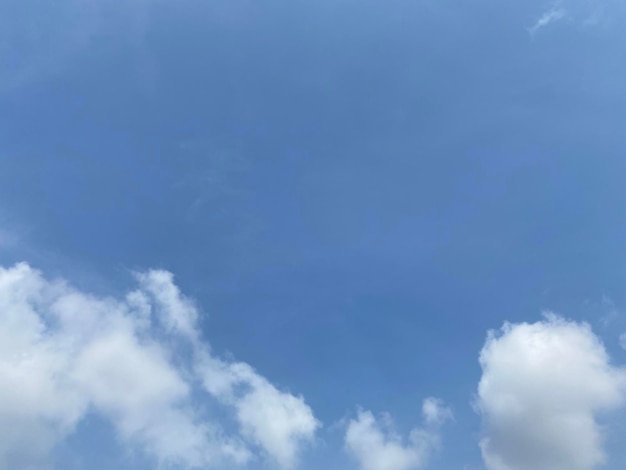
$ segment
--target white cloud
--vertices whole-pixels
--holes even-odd
[[[550,314],[543,321],[532,324],[505,324],[500,333],[490,332],[479,357],[483,372],[478,389],[477,405],[483,417],[486,432],[480,445],[487,470],[590,470],[605,462],[601,429],[597,421],[597,414],[602,411],[608,411],[622,404],[626,376],[624,370],[613,367],[603,346],[587,324],[569,322]]]
[[[450,409],[444,406],[442,401],[434,398],[429,398],[424,401],[422,409],[427,428],[415,428],[410,433],[408,439],[404,439],[394,431],[392,420],[388,415],[384,415],[381,420],[377,420],[371,412],[360,410],[356,419],[349,422],[345,438],[345,445],[347,450],[359,463],[361,470],[414,470],[424,468],[432,451],[440,446],[439,427],[447,420],[453,418]]]
[[[554,6],[542,14],[529,29],[530,34],[533,35],[539,30],[548,26],[565,18],[567,14],[566,10],[562,8]]]
[[[302,444],[312,441],[316,430],[320,424],[302,398],[280,391],[245,362],[225,362],[211,356],[207,348],[200,344],[195,344],[197,360],[196,371],[202,379],[205,389],[222,403],[233,408],[243,436],[260,447],[284,468],[293,468],[297,462],[299,450]],[[196,343],[197,339],[196,323],[198,315],[193,303],[182,295],[174,284],[171,273],[163,271],[153,271],[137,275],[143,289],[151,294],[156,301],[162,322],[168,330],[177,332]]]
[[[283,467],[292,468],[296,463],[301,444],[312,441],[316,430],[320,424],[302,398],[280,391],[264,378],[256,373],[252,367],[244,363],[227,363],[204,354],[199,364],[198,369],[203,377],[206,390],[222,402],[235,408],[237,419],[243,435],[261,447]]]
[[[619,335],[619,343],[622,348],[626,350],[626,332]]]
[[[568,25],[577,29],[595,27],[614,29],[614,28],[621,29],[626,11],[624,7],[624,2],[619,0],[603,0],[599,1],[589,0],[554,0],[549,8],[542,13],[528,29],[530,36],[534,36],[538,31],[567,19]]]
[[[208,346],[201,344],[196,326],[197,310],[177,289],[169,272],[155,271],[137,275],[141,287],[120,300],[90,296],[61,281],[50,281],[24,263],[8,269],[0,268],[0,470],[18,470],[44,465],[53,447],[74,431],[79,421],[91,410],[112,422],[123,442],[141,449],[161,463],[173,463],[184,468],[222,468],[226,465],[245,463],[254,457],[254,449],[260,446],[280,464],[286,467],[295,465],[300,447],[305,441],[313,439],[318,423],[303,399],[279,390],[247,365],[222,361],[210,355]],[[234,412],[241,428],[240,435],[226,436],[218,422],[209,421],[200,411],[203,403],[198,400],[194,372],[203,370],[205,363],[217,364],[228,373],[229,388],[222,388],[205,373],[202,378],[212,395]],[[182,363],[173,348],[172,334],[186,340],[198,362]]]
[[[178,333],[192,340],[197,340],[197,334],[196,325],[198,314],[193,302],[189,299],[183,296],[178,288],[173,281],[173,275],[169,272],[161,270],[153,270],[146,273],[136,273],[136,278],[138,279],[143,290],[152,296],[159,310],[161,320],[165,328],[171,332]],[[141,295],[141,291],[139,291],[134,295]]]
[[[430,397],[424,400],[422,410],[425,421],[428,425],[435,426],[441,426],[446,421],[452,419],[452,410],[444,404],[442,400],[432,397]]]

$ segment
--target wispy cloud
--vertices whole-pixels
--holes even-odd
[[[542,14],[529,29],[531,36],[536,34],[539,30],[559,21],[565,18],[567,14],[567,12],[563,7],[554,6]]]
[[[617,0],[602,0],[598,1],[584,0],[554,0],[550,7],[545,10],[534,22],[531,26],[527,28],[531,37],[541,30],[553,26],[557,23],[566,20],[570,26],[581,29],[592,27],[611,28],[617,28],[622,29],[622,25],[626,14],[626,8],[623,1]]]

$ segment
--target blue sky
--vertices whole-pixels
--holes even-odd
[[[309,2],[229,0],[0,0],[0,264],[0,294],[5,333],[18,336],[28,327],[10,320],[31,311],[43,323],[38,337],[15,347],[42,360],[34,372],[0,352],[0,390],[28,390],[30,374],[49,381],[34,388],[76,393],[83,408],[60,408],[48,430],[49,411],[31,404],[23,414],[0,402],[0,416],[24,429],[24,436],[0,448],[0,469],[156,468],[157,462],[173,468],[230,468],[205,456],[220,455],[214,436],[197,444],[204,457],[194,460],[162,436],[183,435],[172,421],[139,425],[164,431],[158,438],[126,429],[127,417],[140,415],[122,396],[102,398],[93,378],[70,358],[86,356],[104,339],[69,322],[89,325],[89,312],[98,311],[114,338],[126,338],[144,374],[133,374],[138,395],[148,382],[163,391],[142,417],[194,410],[187,424],[208,423],[245,447],[252,457],[242,468],[271,468],[393,470],[428,469],[490,470],[623,468],[623,352],[618,338],[626,328],[625,185],[626,115],[625,7],[615,0],[546,2],[317,0]],[[566,415],[587,422],[569,442],[541,419],[570,402]],[[285,413],[257,419],[240,415],[250,396],[269,400]],[[137,317],[140,309],[124,296],[133,290],[148,299],[155,317],[147,331]],[[578,397],[549,395],[554,388],[573,389],[590,382],[601,384]],[[51,361],[70,336],[84,339],[67,358]],[[266,426],[284,418],[286,431],[269,444],[259,437],[271,435]],[[523,417],[494,405],[512,395],[525,411]],[[253,391],[213,389],[217,376]],[[532,434],[563,452],[553,457],[537,447]],[[49,320],[62,312],[80,296],[79,313]],[[525,460],[509,448],[512,440],[536,460]],[[531,351],[545,341],[545,356],[536,364]],[[431,397],[436,414],[424,413],[423,401]],[[185,317],[192,335],[170,319]],[[251,364],[254,375],[237,373],[241,364]],[[156,286],[174,294],[166,299],[154,294]],[[538,395],[521,385],[537,382]],[[549,310],[563,317],[541,316]]]

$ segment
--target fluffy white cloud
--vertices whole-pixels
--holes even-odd
[[[71,374],[68,366],[70,359],[63,343],[56,338],[44,338],[46,325],[34,308],[50,295],[50,288],[37,276],[32,274],[27,266],[22,265],[10,270],[0,270],[0,361],[0,469],[18,468],[32,463],[37,465],[40,460],[55,444],[59,438],[69,433],[86,410],[87,402],[77,389],[66,385],[71,382]]]
[[[320,424],[302,398],[280,391],[266,379],[260,375],[248,364],[241,362],[226,362],[212,356],[207,346],[199,343],[196,325],[198,314],[192,302],[183,296],[174,284],[171,273],[163,271],[153,271],[137,275],[142,288],[154,298],[157,306],[157,313],[166,329],[182,335],[192,341],[196,358],[195,371],[201,379],[206,390],[223,404],[233,408],[242,434],[248,441],[259,446],[281,466],[289,469],[296,465],[300,446],[313,440],[315,432]]]
[[[208,346],[201,343],[196,324],[198,313],[192,302],[181,295],[169,272],[155,271],[136,275],[141,287],[120,300],[94,297],[79,291],[62,281],[50,281],[24,263],[8,269],[0,268],[0,470],[18,470],[44,465],[49,453],[59,441],[68,436],[88,411],[96,412],[111,422],[123,440],[142,449],[161,463],[172,463],[189,468],[203,468],[245,463],[254,457],[254,449],[260,446],[280,464],[286,467],[295,465],[300,445],[313,438],[318,423],[303,399],[279,390],[246,364],[226,362],[211,356]],[[203,371],[202,381],[212,396],[232,410],[241,427],[240,435],[226,436],[219,425],[203,417],[194,386],[199,371]],[[181,361],[174,346],[184,340],[193,352],[191,360]],[[219,364],[226,376],[205,374],[205,364]],[[219,380],[231,381],[225,389]]]
[[[301,444],[312,440],[319,425],[312,412],[301,397],[297,397],[285,392],[281,392],[264,378],[256,373],[252,367],[244,363],[228,363],[205,355],[199,363],[198,369],[203,378],[206,390],[223,403],[234,407],[239,425],[244,436],[259,445],[283,467],[291,468],[295,465]]]
[[[387,415],[383,415],[382,420],[377,420],[371,412],[360,410],[356,419],[349,422],[345,438],[345,445],[347,450],[359,463],[361,470],[412,470],[424,468],[431,452],[440,445],[439,428],[447,419],[451,419],[452,415],[450,409],[444,406],[442,401],[434,398],[429,398],[424,401],[422,409],[426,426],[425,428],[416,428],[411,431],[407,441],[394,431],[392,419]]]
[[[529,324],[505,324],[500,333],[490,332],[480,355],[480,362],[483,371],[478,390],[477,405],[484,419],[485,435],[481,442],[483,458],[488,470],[590,470],[602,464],[605,460],[602,444],[601,428],[597,422],[597,413],[615,408],[622,403],[626,376],[624,370],[612,366],[602,344],[587,324],[570,322],[553,315],[547,315],[545,321]]]

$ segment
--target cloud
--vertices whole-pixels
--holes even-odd
[[[290,469],[296,465],[298,451],[302,443],[311,440],[319,424],[302,398],[280,391],[265,379],[256,373],[247,363],[227,363],[206,356],[199,368],[204,380],[205,388],[223,403],[234,407],[242,434],[260,446],[282,466]]]
[[[543,321],[532,324],[505,324],[499,333],[490,332],[479,357],[483,373],[478,388],[477,406],[484,420],[485,434],[480,444],[484,461],[488,470],[590,470],[605,462],[601,429],[597,421],[598,413],[616,408],[623,403],[626,375],[624,370],[612,366],[602,344],[587,324],[570,322],[550,314]]]
[[[77,290],[64,281],[49,281],[25,263],[9,268],[0,268],[0,469],[15,470],[44,466],[54,446],[74,432],[78,423],[91,411],[111,421],[122,442],[143,450],[161,464],[174,464],[183,468],[220,468],[245,463],[255,458],[258,447],[284,467],[295,466],[301,445],[312,439],[319,424],[302,398],[281,391],[246,364],[224,361],[211,355],[208,345],[201,342],[196,323],[199,314],[192,302],[181,294],[168,271],[152,271],[138,274],[139,288],[121,299],[97,297]],[[227,436],[220,423],[208,419],[202,411],[206,399],[224,406],[236,416],[242,432]],[[216,364],[227,373],[230,389],[219,382],[225,377],[194,374],[204,370],[207,364]],[[192,353],[185,361],[175,345],[185,343]],[[210,393],[201,398],[197,384],[201,379]],[[233,381],[231,371],[238,371]]]
[[[626,350],[626,332],[619,335],[619,343],[622,348]]]
[[[144,291],[149,293],[155,301],[163,324],[167,330],[180,334],[187,338],[194,344],[196,360],[195,371],[203,383],[205,390],[223,404],[233,408],[242,434],[252,442],[262,448],[284,468],[293,468],[296,464],[301,445],[312,440],[316,430],[320,426],[304,399],[279,390],[247,364],[242,362],[226,362],[212,356],[206,346],[199,343],[196,324],[198,317],[197,310],[191,301],[183,296],[173,282],[172,274],[165,271],[152,271],[136,275]],[[141,290],[134,295],[142,295]]]
[[[554,6],[542,14],[529,29],[530,34],[533,35],[539,30],[548,26],[565,18],[567,14],[566,10],[562,8]]]
[[[532,26],[528,28],[529,33],[532,37],[541,29],[551,26],[560,21],[567,19],[569,25],[577,29],[595,27],[621,30],[626,10],[622,1],[618,0],[604,0],[600,1],[578,0],[557,0],[552,3],[552,6],[539,16]]]
[[[451,411],[443,405],[443,401],[433,398],[429,398],[424,401],[422,409],[427,428],[416,428],[411,431],[407,440],[402,439],[393,429],[392,419],[387,415],[383,416],[382,423],[369,411],[360,410],[356,419],[349,422],[345,438],[345,445],[347,450],[359,463],[361,470],[412,470],[424,468],[432,451],[440,446],[439,427],[448,419],[452,417]]]
[[[175,333],[180,334],[194,342],[198,340],[196,322],[197,324],[198,314],[197,309],[191,300],[183,296],[178,288],[173,281],[173,275],[169,272],[161,270],[153,270],[146,273],[136,273],[135,276],[140,283],[142,290],[132,293],[140,299],[144,292],[148,293],[152,298],[159,310],[160,317],[165,328],[171,333]],[[150,305],[148,299],[141,299],[140,302]]]
[[[447,421],[452,419],[452,411],[445,405],[441,399],[430,397],[424,400],[422,410],[425,421],[428,425],[435,426],[440,426]]]

